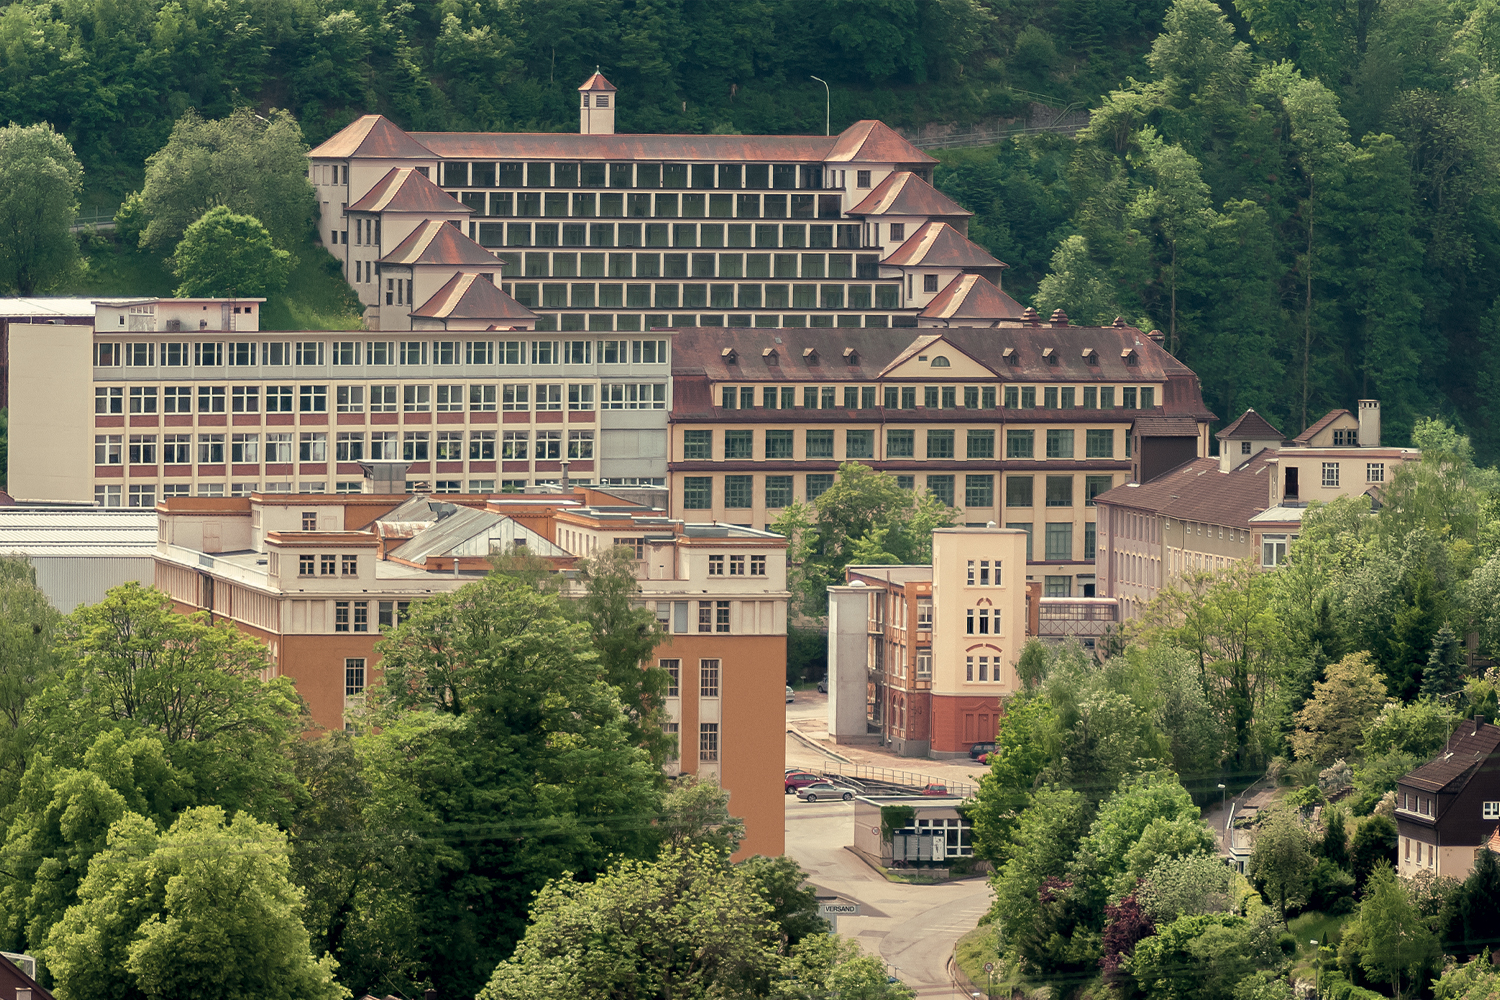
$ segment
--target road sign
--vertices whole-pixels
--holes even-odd
[[[855,916],[860,914],[860,904],[852,902],[837,902],[835,903],[824,903],[820,905],[820,914],[824,917]]]
[[[984,971],[987,973],[991,973],[994,971],[995,965],[993,962],[986,962],[983,967]]]

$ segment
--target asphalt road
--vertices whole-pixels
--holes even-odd
[[[860,916],[838,918],[838,932],[856,940],[867,952],[884,960],[898,977],[923,997],[959,997],[946,969],[956,941],[973,928],[991,903],[992,895],[987,880],[977,879],[931,885],[908,885],[888,882],[845,846],[853,843],[853,803],[833,802],[806,803],[789,797],[786,806],[786,850],[804,869],[813,883],[861,906]],[[788,709],[788,723],[826,711],[826,697],[798,692],[797,699]],[[789,761],[808,752],[804,745],[787,736]],[[903,766],[897,757],[891,766]]]

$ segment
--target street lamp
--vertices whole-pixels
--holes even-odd
[[[1319,943],[1317,939],[1310,939],[1310,944],[1315,948],[1313,961],[1315,974],[1315,996],[1319,996],[1319,975],[1321,960],[1321,955],[1318,949]]]
[[[814,76],[810,76],[813,80],[824,83],[825,89],[825,136],[831,135],[830,121],[831,103],[831,93],[828,83],[821,78]]]

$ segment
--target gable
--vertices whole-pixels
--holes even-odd
[[[898,379],[950,379],[995,378],[997,373],[939,336],[920,338],[880,373],[880,377]],[[934,362],[944,359],[948,362],[947,366],[935,365]]]

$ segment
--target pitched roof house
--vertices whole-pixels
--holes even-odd
[[[1396,792],[1399,874],[1408,878],[1423,870],[1441,876],[1463,879],[1473,867],[1476,851],[1491,841],[1500,825],[1500,727],[1465,719],[1433,760],[1400,778]]]

